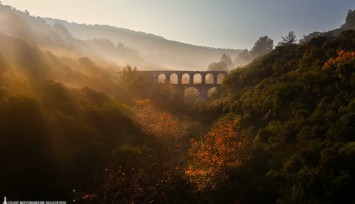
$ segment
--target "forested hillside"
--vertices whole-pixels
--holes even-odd
[[[227,202],[237,200],[242,203],[355,203],[353,187],[354,181],[355,131],[355,31],[345,31],[337,37],[315,37],[305,44],[293,44],[278,46],[270,53],[256,60],[245,68],[235,70],[229,75],[215,100],[201,106],[199,113],[206,122],[211,122],[221,117],[225,118],[233,115],[241,117],[238,130],[241,138],[248,137],[251,141],[247,149],[249,160],[241,167],[230,169],[230,179],[228,183],[220,186],[216,191],[236,195]]]

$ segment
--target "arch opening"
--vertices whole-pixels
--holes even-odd
[[[213,87],[209,89],[207,93],[207,97],[210,98],[211,98],[215,95],[213,94],[217,94],[216,93],[217,88],[215,87]]]
[[[194,75],[193,78],[193,84],[201,84],[202,82],[202,75],[198,73]]]
[[[163,74],[159,74],[158,78],[158,82],[159,84],[163,84],[166,83],[166,75],[162,73]]]
[[[184,90],[184,102],[188,104],[194,104],[200,100],[200,93],[197,89],[193,87],[190,87]]]
[[[178,84],[178,75],[174,73],[175,74],[171,74],[170,77],[170,84]]]
[[[182,84],[190,84],[190,75],[186,73],[182,75]]]
[[[205,78],[205,83],[208,84],[214,84],[214,75],[210,73],[206,75]]]
[[[217,77],[217,84],[222,84],[223,81],[225,77],[225,74],[218,74]]]

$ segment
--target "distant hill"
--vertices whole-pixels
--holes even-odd
[[[133,31],[127,29],[114,27],[106,25],[91,25],[72,23],[66,21],[55,19],[46,18],[44,19],[49,25],[61,24],[76,38],[83,40],[102,39],[107,39],[115,43],[120,43],[141,53],[145,59],[168,68],[177,69],[206,69],[211,62],[218,61],[223,53],[229,54],[233,59],[242,50],[214,48],[192,45],[174,41],[168,40],[162,37],[142,32]]]
[[[167,40],[161,37],[150,34],[104,25],[90,25],[71,23],[62,20],[45,18],[31,16],[29,12],[22,12],[10,6],[4,5],[0,5],[0,34],[16,37],[34,45],[53,51],[70,56],[77,55],[78,57],[85,56],[92,58],[100,58],[117,63],[121,66],[129,64],[140,69],[176,69],[199,70],[206,70],[208,65],[213,62],[219,60],[223,53],[229,54],[233,59],[241,50],[225,49],[221,49],[191,45],[174,41]]]

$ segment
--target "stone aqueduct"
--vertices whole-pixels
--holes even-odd
[[[167,84],[171,84],[181,88],[183,94],[187,88],[193,88],[197,89],[200,95],[200,100],[205,100],[207,97],[209,89],[215,88],[221,85],[223,78],[227,75],[227,71],[180,71],[164,70],[162,71],[139,71],[143,76],[150,81],[156,84],[162,83]],[[175,76],[175,82],[172,82],[172,77]],[[201,80],[195,80],[198,75]],[[166,79],[162,82],[161,79]],[[189,80],[186,80],[188,76]]]

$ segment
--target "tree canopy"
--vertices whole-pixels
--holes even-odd
[[[281,36],[282,40],[282,41],[278,43],[278,46],[289,45],[293,44],[297,42],[297,38],[293,31],[290,31],[287,36],[283,37],[285,36]]]
[[[250,51],[250,55],[251,54],[256,57],[263,55],[272,51],[273,49],[273,40],[271,39],[267,36],[262,36],[264,37],[261,37],[255,42],[253,47]]]
[[[254,59],[264,55],[272,51],[274,46],[273,44],[273,40],[271,39],[267,36],[262,36],[264,37],[260,37],[254,44],[253,48],[249,51],[250,50],[245,49],[240,53],[237,56],[234,61],[235,61],[235,65],[238,67],[241,67],[248,64],[254,60]]]
[[[207,69],[207,70],[212,71],[227,71],[233,67],[233,63],[229,55],[225,53],[221,55],[221,57],[219,62],[215,62],[210,64]]]

